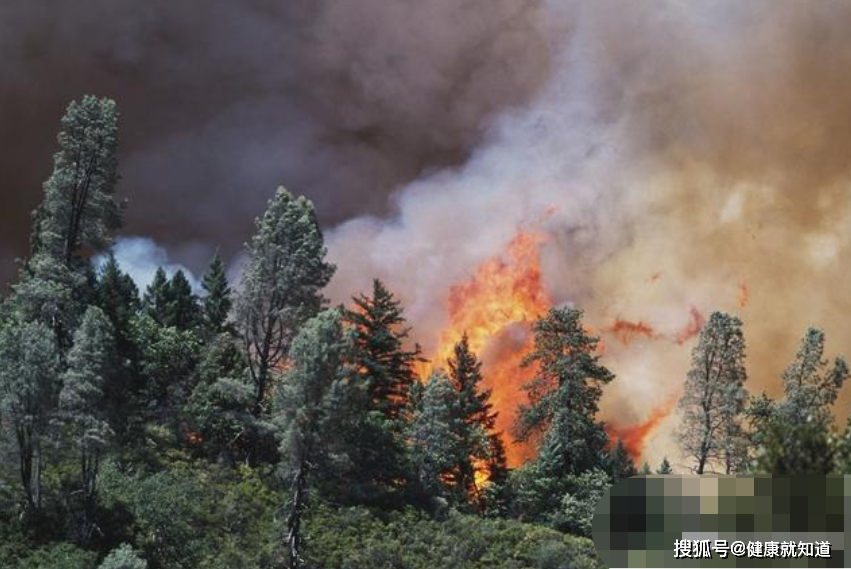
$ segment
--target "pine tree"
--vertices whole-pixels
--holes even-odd
[[[643,476],[652,475],[653,473],[651,468],[648,462],[645,461],[642,465],[641,470],[637,473]]]
[[[279,188],[263,216],[257,219],[255,234],[247,248],[248,262],[244,269],[239,292],[235,304],[236,322],[242,337],[249,362],[249,371],[255,387],[254,415],[259,417],[266,408],[273,373],[286,356],[293,338],[304,322],[316,315],[326,302],[321,292],[330,280],[336,267],[325,261],[326,249],[321,231],[316,220],[312,203],[304,197],[295,198],[283,188]]]
[[[114,255],[110,253],[101,269],[97,285],[97,304],[111,322],[120,352],[126,354],[127,347],[125,344],[130,341],[130,322],[140,308],[139,291],[131,277],[122,271]]]
[[[45,198],[33,220],[39,225],[34,230],[38,236],[33,239],[34,255],[44,253],[62,262],[66,267],[71,268],[83,248],[98,249],[109,245],[113,231],[120,225],[120,211],[114,200],[114,187],[117,179],[116,168],[116,155],[118,131],[118,113],[114,101],[86,94],[79,102],[70,103],[61,121],[61,130],[58,136],[59,149],[54,156],[54,171],[44,186]]]
[[[99,308],[92,306],[86,312],[79,327],[74,335],[74,344],[68,355],[68,368],[62,377],[63,383],[59,399],[60,418],[73,447],[77,449],[80,480],[80,493],[83,511],[80,517],[78,535],[80,543],[87,544],[95,531],[95,514],[98,489],[97,485],[102,455],[112,435],[104,407],[104,387],[112,378],[117,368],[114,358],[115,351],[112,327],[109,320]]]
[[[229,314],[232,306],[231,293],[227,278],[225,266],[221,258],[217,253],[211,262],[209,268],[202,281],[202,287],[206,294],[203,301],[205,327],[208,333],[214,335],[224,331]]]
[[[741,424],[748,398],[744,385],[746,374],[744,366],[745,343],[739,319],[716,311],[710,317],[692,354],[692,367],[687,376],[684,394],[679,404],[685,418],[679,436],[684,452],[695,461],[694,471],[699,474],[719,462],[727,474],[738,471],[747,460],[747,443]]]
[[[668,457],[664,457],[659,467],[656,472],[657,474],[662,475],[668,475],[673,474],[673,470],[667,458]]]
[[[192,330],[199,322],[199,308],[197,299],[192,290],[189,282],[182,270],[178,270],[172,277],[167,287],[168,295],[165,325],[175,327],[181,330]]]
[[[169,314],[169,304],[171,297],[170,285],[168,277],[165,271],[162,267],[158,267],[151,282],[146,289],[143,301],[144,312],[160,325],[167,325]]]
[[[373,409],[380,411],[390,421],[403,422],[409,405],[410,391],[416,380],[415,365],[420,360],[420,350],[418,346],[408,351],[404,346],[410,331],[406,324],[400,303],[379,279],[374,279],[372,296],[361,295],[353,299],[355,308],[346,312],[347,320],[353,325],[355,337],[355,359],[360,377],[370,395]]]
[[[453,356],[448,360],[449,378],[458,395],[459,403],[458,408],[461,430],[458,434],[466,451],[462,461],[459,465],[458,486],[465,497],[475,497],[479,495],[476,479],[476,469],[482,470],[489,481],[503,478],[506,467],[504,449],[499,434],[494,431],[497,415],[490,402],[491,390],[482,387],[481,363],[470,349],[468,337],[465,333],[453,349]]]
[[[624,445],[622,440],[618,439],[611,447],[608,454],[608,471],[610,475],[615,482],[622,479],[629,478],[636,475],[637,471],[632,457]]]
[[[794,361],[788,366],[783,375],[783,382],[786,399],[777,406],[776,413],[780,420],[798,425],[811,421],[828,424],[832,421],[831,407],[837,399],[838,393],[849,376],[849,367],[843,358],[837,357],[830,368],[824,357],[824,348],[825,336],[823,331],[810,327],[802,340]]]
[[[602,386],[612,381],[615,376],[601,364],[597,350],[598,338],[587,335],[581,321],[583,311],[567,308],[556,308],[549,311],[547,315],[534,325],[534,350],[524,359],[523,366],[535,368],[535,376],[523,389],[529,394],[530,404],[520,407],[517,433],[520,440],[527,440],[537,433],[543,433],[538,462],[542,472],[560,476],[582,472],[599,466],[609,440],[602,425],[596,421],[599,400],[602,394]]]
[[[326,449],[325,434],[328,414],[334,412],[333,406],[329,405],[328,396],[336,382],[342,378],[347,342],[343,333],[341,313],[336,310],[323,312],[305,324],[292,343],[289,360],[291,366],[284,381],[279,384],[276,392],[275,419],[281,431],[281,453],[285,457],[284,474],[291,488],[291,497],[287,506],[287,534],[288,568],[293,569],[303,566],[302,553],[302,521],[307,505],[312,473]]]
[[[468,462],[467,449],[463,438],[464,426],[460,411],[460,402],[457,393],[450,380],[441,372],[432,375],[425,386],[421,403],[415,411],[408,429],[408,437],[411,455],[420,484],[429,495],[449,497],[459,485],[457,478],[460,464]]]
[[[46,254],[39,254],[31,259],[26,270],[22,271],[20,281],[12,286],[12,294],[8,300],[8,309],[15,313],[15,318],[20,322],[40,322],[52,331],[61,355],[70,347],[71,333],[76,327],[84,309],[82,298],[87,285],[85,274],[78,270],[69,269],[60,261]]]
[[[38,322],[9,322],[0,332],[0,413],[13,432],[17,445],[20,479],[28,508],[32,511],[40,511],[42,500],[42,480],[46,439],[50,421],[56,409],[59,386],[59,351],[50,329]]]

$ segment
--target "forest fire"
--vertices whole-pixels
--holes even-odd
[[[649,415],[647,419],[640,423],[628,426],[622,426],[608,425],[607,429],[610,439],[613,444],[619,439],[636,464],[640,461],[646,440],[660,425],[668,416],[673,409],[676,403],[676,399],[672,399],[656,409]]]
[[[482,357],[486,387],[492,389],[492,402],[499,413],[496,426],[503,434],[509,466],[518,466],[535,454],[528,446],[513,443],[510,436],[517,407],[523,400],[521,387],[535,373],[532,369],[520,367],[523,359],[532,346],[531,324],[544,315],[551,303],[543,288],[539,260],[539,248],[545,237],[541,234],[520,232],[508,244],[504,253],[493,257],[482,263],[468,281],[454,286],[450,289],[447,300],[449,325],[441,334],[439,344],[428,367],[422,371],[429,373],[433,367],[443,366],[452,353],[454,345],[467,333],[471,349]]]

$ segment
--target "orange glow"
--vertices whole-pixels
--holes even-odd
[[[691,307],[690,312],[690,321],[684,328],[677,333],[676,338],[676,342],[679,344],[683,344],[700,333],[705,325],[706,320],[703,314],[695,307]]]
[[[613,324],[605,328],[604,331],[613,333],[621,343],[625,345],[630,343],[635,337],[640,336],[653,340],[659,337],[653,327],[642,321],[633,321],[622,319],[618,317]]]
[[[634,425],[620,427],[615,425],[608,425],[607,429],[611,442],[614,443],[619,439],[622,443],[636,464],[640,461],[647,439],[659,426],[670,413],[676,403],[676,399],[673,399],[654,410],[645,421]]]
[[[746,281],[742,280],[739,284],[738,295],[737,300],[740,308],[745,308],[749,301],[749,289]]]
[[[534,447],[515,443],[510,436],[518,406],[527,401],[521,387],[534,376],[534,369],[521,367],[521,362],[534,345],[530,325],[546,313],[551,303],[543,288],[540,266],[540,246],[544,239],[541,234],[520,232],[511,241],[504,252],[483,262],[468,281],[450,288],[446,305],[450,322],[440,336],[438,347],[430,358],[430,363],[419,369],[426,378],[434,368],[444,366],[453,353],[454,346],[466,331],[471,350],[479,356],[483,363],[484,385],[492,390],[491,401],[498,412],[496,427],[502,434],[509,466],[517,466],[534,456]]]

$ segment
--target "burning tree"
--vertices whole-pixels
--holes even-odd
[[[472,497],[479,502],[481,486],[488,482],[497,482],[505,477],[506,459],[500,436],[495,430],[497,415],[490,400],[492,391],[482,386],[483,377],[481,372],[482,364],[470,348],[468,336],[464,333],[461,339],[454,347],[453,356],[448,359],[449,377],[458,395],[459,403],[458,407],[460,434],[466,453],[458,467],[457,485],[464,497]]]

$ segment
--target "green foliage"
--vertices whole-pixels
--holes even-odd
[[[191,285],[182,270],[178,270],[173,276],[168,286],[168,297],[164,324],[182,330],[192,329],[200,323],[198,300],[191,289]]]
[[[98,568],[99,569],[147,569],[148,565],[146,561],[138,556],[129,544],[122,544],[117,548],[110,552]]]
[[[744,383],[747,377],[744,365],[745,344],[741,321],[737,318],[716,311],[710,317],[692,354],[692,366],[687,376],[684,394],[679,404],[683,414],[683,422],[679,436],[682,448],[688,457],[694,461],[693,471],[702,475],[706,469],[718,466],[728,474],[743,470],[748,466],[748,442],[742,424],[748,398]]]
[[[281,499],[254,470],[243,467],[236,470],[218,468],[208,463],[193,464],[176,460],[167,469],[156,473],[147,473],[123,469],[113,462],[105,466],[102,478],[104,508],[114,512],[126,511],[130,519],[129,535],[117,536],[123,541],[130,540],[148,562],[150,569],[228,569],[232,567],[259,569],[271,566],[278,534],[274,521]],[[106,532],[114,532],[114,527],[103,527]]]
[[[203,314],[204,324],[208,334],[215,335],[225,331],[226,323],[232,306],[231,291],[227,279],[226,268],[221,258],[217,253],[212,260],[209,268],[202,281],[202,287],[206,294],[203,300]]]
[[[98,249],[109,245],[113,231],[120,225],[120,212],[114,200],[114,186],[117,179],[116,168],[116,155],[118,132],[118,114],[115,101],[86,94],[79,102],[70,103],[62,119],[58,142],[59,148],[54,157],[53,173],[44,185],[45,197],[38,213],[34,215],[36,237],[33,244],[33,255],[45,254],[61,262],[70,268],[82,248]]]
[[[236,322],[245,344],[250,374],[255,387],[254,415],[258,416],[267,411],[273,372],[286,356],[292,341],[301,326],[320,311],[325,302],[321,291],[330,280],[335,270],[333,265],[325,261],[326,249],[321,231],[316,220],[313,205],[306,197],[295,197],[283,188],[279,188],[262,216],[256,220],[255,233],[247,249],[248,262],[244,268],[235,307]]]
[[[8,308],[19,322],[39,322],[50,328],[61,348],[66,348],[70,342],[71,333],[77,325],[84,308],[81,298],[87,283],[84,275],[69,268],[59,260],[46,254],[39,254],[30,259],[26,270],[22,272],[20,282],[12,286],[12,296],[7,300]]]
[[[405,346],[410,330],[406,325],[401,304],[379,279],[374,279],[372,296],[361,295],[353,299],[354,309],[347,311],[346,316],[354,329],[355,360],[360,379],[366,385],[371,401],[371,408],[381,412],[391,421],[398,422],[401,429],[408,408],[411,388],[416,381],[415,365],[420,359],[419,346],[409,351]]]
[[[182,412],[189,429],[198,440],[196,451],[212,458],[222,459],[234,463],[247,457],[246,446],[251,432],[263,428],[251,413],[254,400],[252,386],[247,377],[247,364],[244,354],[236,345],[228,333],[223,333],[209,340],[203,348],[197,370],[199,380]]]
[[[666,457],[664,457],[658,469],[657,468],[656,474],[663,475],[669,475],[674,474],[673,470],[670,463]]]
[[[67,369],[62,377],[63,384],[59,399],[60,419],[66,437],[77,453],[79,468],[79,493],[82,509],[75,529],[80,543],[87,544],[95,530],[95,512],[97,496],[97,479],[101,457],[112,436],[104,406],[104,384],[111,379],[116,369],[114,339],[110,322],[99,308],[92,306],[86,312],[80,326],[74,334],[74,344],[68,356]]]
[[[551,516],[549,522],[553,528],[576,535],[591,537],[593,518],[597,504],[611,486],[612,482],[608,474],[600,470],[591,470],[578,475],[568,477],[567,483],[568,491],[563,495],[559,508]]]
[[[133,324],[134,341],[139,353],[139,370],[145,381],[145,406],[148,417],[161,421],[168,421],[174,418],[177,408],[191,394],[194,371],[199,359],[201,343],[193,331],[158,324],[151,316],[145,314],[134,319]]]
[[[821,474],[829,474],[835,471],[836,444],[828,427],[819,421],[813,420],[802,423],[792,423],[774,419],[767,424],[762,445],[756,459],[756,468],[757,472],[775,475]]]
[[[280,429],[282,464],[284,478],[291,491],[286,507],[287,517],[286,523],[289,567],[293,569],[302,566],[301,548],[302,538],[301,531],[302,517],[307,506],[312,485],[312,473],[328,449],[332,448],[331,440],[336,433],[327,429],[329,413],[335,412],[328,395],[344,376],[344,362],[349,346],[343,333],[340,310],[328,310],[307,322],[293,341],[289,356],[291,368],[276,391],[275,420]]]
[[[176,328],[180,330],[191,330],[200,323],[199,308],[197,299],[191,289],[191,285],[182,270],[178,270],[169,281],[164,269],[160,267],[156,271],[153,279],[146,291],[143,301],[145,312],[155,321],[162,326]]]
[[[635,467],[634,461],[621,440],[619,438],[615,444],[611,446],[607,455],[606,470],[610,475],[614,481],[616,481],[634,476],[638,473]]]
[[[800,425],[812,420],[828,425],[832,420],[831,407],[836,400],[839,391],[849,376],[848,366],[843,358],[837,357],[830,368],[823,356],[825,336],[821,330],[810,327],[802,340],[794,361],[788,366],[783,375],[783,381],[785,400],[777,405],[775,412],[780,420]]]
[[[459,491],[457,478],[464,463],[469,460],[466,453],[467,449],[462,435],[464,426],[460,411],[460,402],[458,394],[447,376],[441,373],[434,373],[425,386],[422,400],[414,413],[408,430],[409,452],[420,484],[430,495],[457,498],[449,493]],[[461,499],[465,498],[463,492],[467,489],[460,485]]]
[[[95,569],[97,565],[97,556],[95,552],[87,551],[66,543],[55,543],[30,551],[25,557],[10,561],[10,565],[3,565],[4,569]]]
[[[0,415],[10,427],[17,445],[20,480],[29,510],[38,510],[41,505],[42,471],[49,424],[56,409],[60,384],[58,380],[59,356],[53,334],[40,322],[8,323],[0,332]]]
[[[492,391],[483,387],[482,365],[470,348],[466,332],[454,347],[453,353],[448,362],[448,376],[458,394],[458,415],[460,421],[457,427],[462,447],[462,457],[457,467],[456,479],[457,493],[467,499],[472,498],[480,509],[487,509],[489,505],[485,501],[475,479],[476,470],[480,469],[484,471],[489,483],[498,485],[504,482],[507,471],[506,459],[500,434],[494,431],[497,415],[490,401]]]
[[[601,567],[593,543],[587,539],[568,536],[546,528],[505,520],[489,520],[452,513],[445,519],[436,520],[411,510],[379,517],[362,508],[334,509],[317,507],[306,523],[312,537],[308,563],[324,569],[352,569],[364,567],[391,567],[399,569],[431,569],[435,567],[449,567],[456,569],[588,569]]]
[[[536,370],[533,380],[523,387],[529,396],[530,404],[521,407],[519,413],[518,437],[525,441],[537,433],[544,433],[538,459],[542,471],[560,475],[579,473],[600,466],[608,438],[601,424],[596,421],[599,400],[602,394],[602,386],[612,381],[614,375],[599,363],[600,359],[597,349],[598,338],[587,335],[581,321],[583,311],[566,308],[553,309],[534,326],[535,343],[533,351],[524,359],[524,366],[534,366]]]

